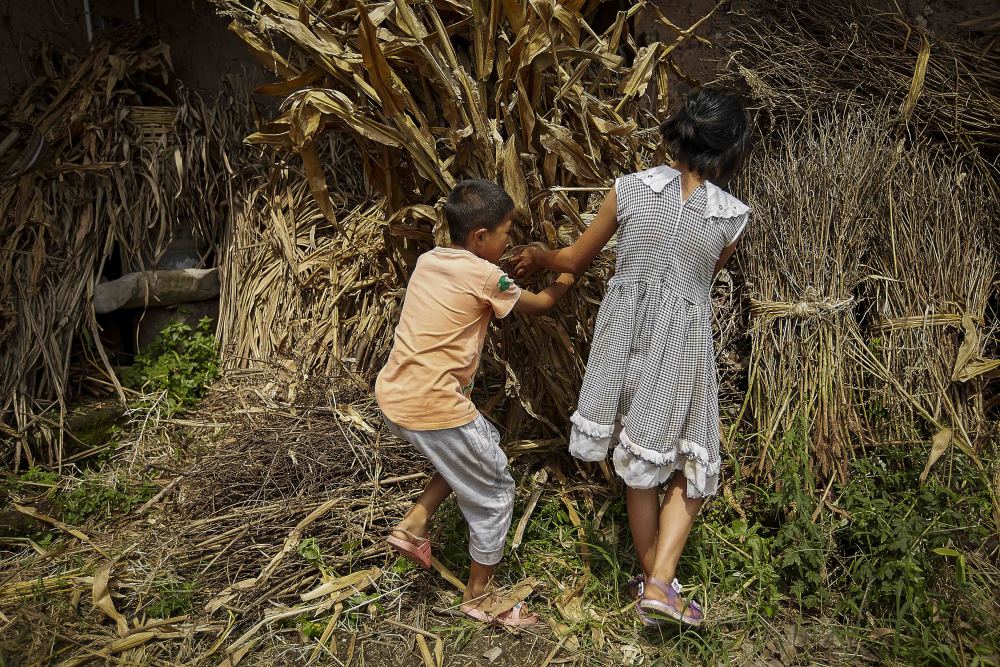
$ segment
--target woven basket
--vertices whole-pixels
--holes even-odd
[[[162,136],[173,131],[178,112],[178,108],[171,106],[133,106],[128,115],[129,122],[137,129],[140,140],[145,143],[155,143]]]

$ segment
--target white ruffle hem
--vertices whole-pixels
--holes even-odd
[[[673,449],[665,454],[640,447],[633,442],[619,424],[613,427],[597,424],[584,418],[575,412],[571,419],[573,425],[570,437],[569,449],[572,456],[584,461],[595,462],[606,460],[611,445],[616,441],[612,459],[616,473],[628,487],[638,489],[655,488],[668,482],[676,471],[681,471],[687,481],[687,494],[689,498],[704,498],[717,494],[721,460],[711,461],[708,450],[697,443],[679,438]]]

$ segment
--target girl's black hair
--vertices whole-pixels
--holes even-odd
[[[721,179],[732,173],[742,162],[750,146],[750,128],[746,111],[741,101],[735,96],[711,88],[703,88],[687,97],[681,109],[661,124],[660,130],[672,156],[703,177],[709,179]]]

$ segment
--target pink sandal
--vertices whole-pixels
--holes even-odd
[[[526,603],[522,601],[517,603],[513,608],[496,616],[496,622],[501,625],[508,627],[523,627],[535,625],[539,622],[539,617],[535,614],[529,612]]]
[[[492,616],[478,608],[464,605],[460,606],[460,610],[468,617],[488,625],[499,625],[507,627],[524,627],[537,624],[539,620],[538,616],[532,613],[527,613],[527,605],[523,601],[518,603],[511,609],[494,616]]]
[[[673,620],[692,627],[700,626],[704,620],[704,614],[699,605],[693,601],[686,601],[680,596],[681,586],[675,578],[669,586],[658,579],[650,578],[644,585],[653,586],[662,592],[667,598],[666,602],[641,596],[636,605],[637,612],[645,625],[649,621],[658,622],[664,620]]]
[[[410,542],[390,535],[386,540],[389,545],[402,556],[413,562],[424,569],[429,569],[431,565],[431,544],[429,538],[421,538],[407,531],[398,528],[392,529],[405,534],[414,541]]]

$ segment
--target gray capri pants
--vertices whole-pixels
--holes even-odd
[[[506,537],[512,518],[515,484],[509,472],[507,458],[499,446],[500,434],[480,413],[473,422],[462,426],[439,430],[413,431],[399,427],[384,417],[387,428],[396,436],[410,443],[427,458],[450,486],[456,497],[458,505],[469,526],[469,551],[472,558],[481,565],[495,565],[502,559]]]

